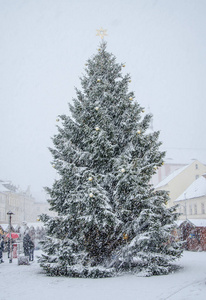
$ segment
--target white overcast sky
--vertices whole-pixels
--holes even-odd
[[[50,163],[53,159],[47,147],[52,146],[51,138],[56,132],[56,117],[60,114],[69,114],[68,103],[76,96],[74,87],[81,87],[79,78],[84,72],[86,60],[96,53],[100,40],[96,35],[96,29],[102,27],[107,29],[108,50],[116,56],[117,62],[126,64],[125,72],[130,74],[132,79],[131,90],[135,92],[136,100],[153,114],[153,125],[155,130],[161,130],[160,138],[167,153],[167,158],[172,158],[173,162],[186,163],[195,158],[206,164],[205,112],[206,114],[206,0],[63,0],[0,0],[0,159],[0,179],[9,180],[23,189],[30,185],[32,194],[39,199],[41,194],[44,199],[43,186],[51,186],[56,175]]]

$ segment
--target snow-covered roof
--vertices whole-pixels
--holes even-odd
[[[44,223],[42,222],[36,222],[34,223],[26,223],[25,226],[30,228],[32,227],[36,230],[37,228],[41,228],[44,227]],[[7,224],[0,224],[0,226],[4,229],[2,230],[7,231],[9,229],[9,225]],[[21,225],[17,224],[12,224],[12,226],[15,230],[16,229],[19,227],[24,227],[24,226],[22,223]]]
[[[156,184],[158,185],[154,187],[157,188],[167,185],[165,184],[167,184],[178,175],[189,166],[187,165],[183,167],[178,169],[173,172],[159,183],[160,184]]]
[[[186,221],[188,221],[194,225],[194,226],[199,227],[206,227],[206,219],[189,219],[185,220],[180,220],[176,221],[177,225],[179,226]]]
[[[9,188],[8,190],[2,183],[1,181],[0,184],[0,192],[9,192]]]
[[[202,176],[201,176],[192,183],[175,201],[181,201],[194,198],[201,197],[206,195],[206,178]]]
[[[7,224],[0,224],[0,225],[5,232],[7,230],[9,225]]]
[[[34,227],[34,229],[37,229],[39,226],[39,228],[44,227],[44,223],[39,221],[40,222],[31,223],[27,223],[27,225],[29,228]]]

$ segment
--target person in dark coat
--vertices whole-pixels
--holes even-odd
[[[10,258],[10,237],[7,242],[7,248],[8,254],[8,258]],[[12,242],[12,252],[13,250],[13,241],[11,238]]]
[[[0,263],[3,263],[4,262],[3,259],[4,243],[4,241],[3,236],[0,241]]]
[[[29,260],[32,261],[34,260],[34,243],[30,238],[29,247]]]
[[[23,241],[24,255],[26,256],[30,256],[30,252],[29,254],[30,250],[29,252],[30,246],[30,241],[31,239],[28,233],[24,236]]]

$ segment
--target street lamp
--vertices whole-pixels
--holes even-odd
[[[12,263],[12,246],[11,231],[11,217],[14,213],[10,211],[8,212],[7,213],[8,217],[9,215],[9,232],[10,246],[9,244],[10,248],[9,262]]]

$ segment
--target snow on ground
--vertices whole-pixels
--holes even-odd
[[[0,264],[0,300],[35,300],[33,299],[43,300],[47,299],[52,300],[63,300],[67,299],[74,300],[161,300],[206,300],[206,252],[185,252],[179,263],[183,268],[176,272],[168,275],[148,277],[139,277],[135,275],[126,275],[114,278],[96,279],[86,279],[59,277],[49,277],[45,275],[36,260],[27,266],[17,264],[17,259],[13,259],[13,263],[9,263],[6,252],[4,255],[4,263]],[[39,250],[34,253],[39,256]]]

